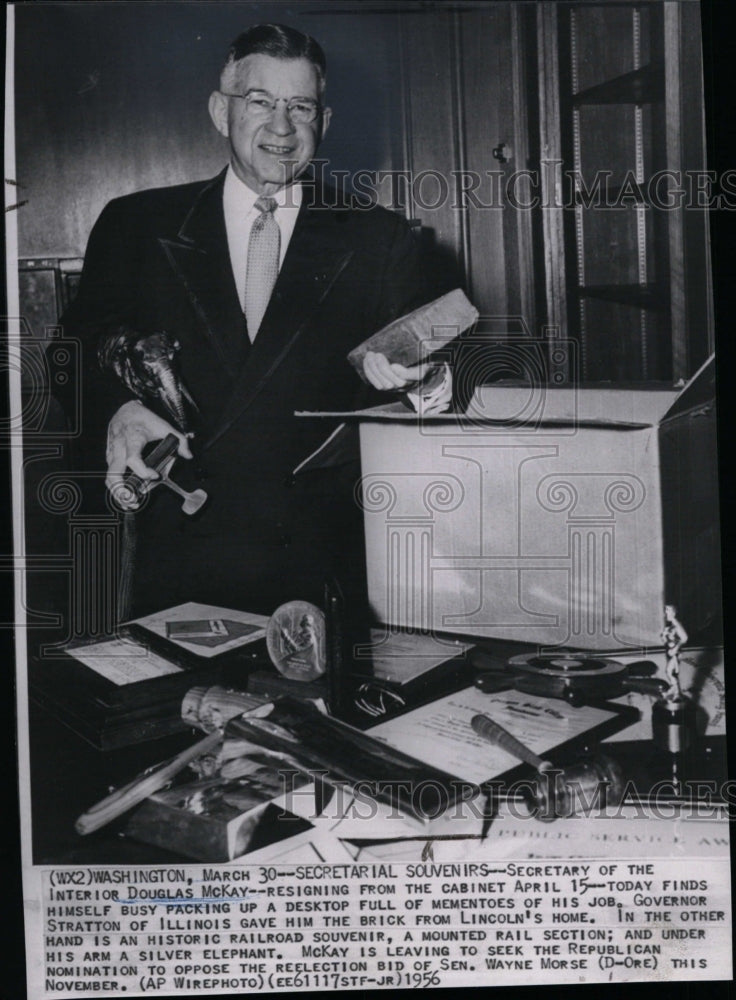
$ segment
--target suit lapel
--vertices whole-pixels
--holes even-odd
[[[234,371],[239,367],[248,344],[245,323],[233,277],[228,248],[222,200],[225,171],[201,190],[174,238],[160,238],[159,242],[171,266],[183,284],[201,323],[202,329],[212,345],[227,375],[231,378]]]
[[[353,254],[348,244],[335,238],[340,229],[334,225],[333,213],[316,202],[309,187],[304,188],[304,199],[287,252],[259,332],[245,359],[232,394],[206,447],[214,443],[250,405],[290,352],[304,331],[311,317],[326,297]]]

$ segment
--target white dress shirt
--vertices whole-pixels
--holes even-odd
[[[230,260],[241,307],[245,306],[245,285],[249,239],[253,222],[261,213],[254,206],[259,195],[241,181],[229,165],[224,183],[223,204]],[[299,182],[279,190],[272,196],[277,203],[273,216],[279,227],[281,235],[279,269],[282,265],[294,228],[302,200],[302,188]]]
[[[261,213],[254,206],[259,195],[240,180],[233,171],[232,166],[228,166],[224,185],[223,204],[230,260],[241,307],[245,309],[245,284],[250,233],[254,221]],[[281,232],[279,270],[282,266],[293,232],[302,201],[303,190],[300,182],[278,190],[272,197],[278,202],[273,214]],[[427,381],[432,388],[423,387],[405,394],[418,412],[425,414],[442,412],[449,408],[452,392],[452,377],[448,366],[444,364],[441,379],[438,373]]]

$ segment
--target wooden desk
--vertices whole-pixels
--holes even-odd
[[[122,786],[146,768],[175,754],[202,735],[195,730],[119,750],[104,752],[95,749],[32,703],[30,711],[33,860],[35,864],[148,864],[181,862],[182,856],[174,852],[137,842],[123,835],[125,817],[86,837],[78,836],[73,823],[81,813],[107,794],[112,786]],[[620,763],[626,776],[640,797],[646,797],[652,788],[659,787],[660,802],[673,797],[662,783],[671,779],[671,761],[649,741],[622,741],[605,744],[605,752]],[[711,781],[717,789],[727,777],[725,736],[711,736],[703,739],[687,756],[680,777],[684,782]]]

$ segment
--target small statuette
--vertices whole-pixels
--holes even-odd
[[[676,607],[667,604],[664,611],[664,627],[661,633],[666,659],[666,678],[670,686],[654,704],[652,710],[653,741],[662,749],[673,755],[673,760],[691,746],[696,736],[695,706],[691,699],[684,695],[681,689],[679,675],[680,671],[679,652],[689,636],[676,616]]]
[[[679,653],[681,648],[688,639],[688,635],[676,616],[676,608],[672,605],[666,605],[664,611],[664,627],[661,634],[666,656],[666,676],[670,686],[664,696],[666,700],[680,700],[682,696],[679,677]]]

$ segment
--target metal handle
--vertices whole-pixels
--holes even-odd
[[[186,491],[169,477],[167,471],[169,464],[173,464],[172,457],[178,449],[178,438],[173,434],[168,434],[152,451],[145,460],[147,465],[159,474],[160,479],[152,480],[144,480],[132,472],[124,479],[124,486],[133,493],[140,503],[150,490],[159,485],[163,485],[167,487],[183,499],[182,511],[186,514],[191,515],[197,512],[208,500],[208,495],[202,488],[191,492]]]
[[[512,152],[509,146],[505,142],[501,142],[492,149],[492,157],[501,163],[508,163],[512,158]]]
[[[178,439],[175,434],[170,434],[158,443],[145,460],[147,466],[160,474],[170,458],[178,449]],[[150,484],[134,473],[130,473],[124,480],[124,486],[132,492],[140,500]]]

